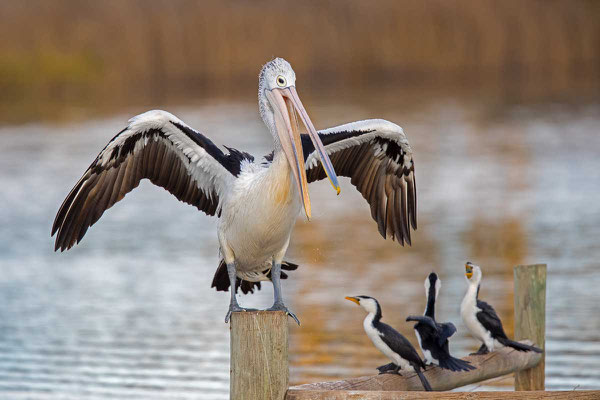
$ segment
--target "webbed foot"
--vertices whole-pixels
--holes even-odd
[[[395,369],[397,366],[393,363],[388,363],[388,364],[380,366],[376,368],[379,372],[379,374],[389,373],[389,371]]]

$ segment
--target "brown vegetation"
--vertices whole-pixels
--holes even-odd
[[[351,85],[443,86],[466,87],[486,85],[527,84],[555,94],[597,86],[600,67],[600,2],[582,0],[570,1],[456,1],[438,0],[416,1],[363,1],[359,0],[303,1],[231,1],[153,0],[119,1],[64,0],[60,1],[27,0],[0,3],[0,119],[39,118],[68,106],[113,107],[124,104],[159,104],[217,95],[248,96],[256,89],[256,77],[261,65],[274,56],[282,56],[291,61],[305,88],[333,91]]]

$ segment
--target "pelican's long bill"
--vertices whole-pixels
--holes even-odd
[[[283,88],[276,88],[264,91],[275,112],[275,123],[281,144],[292,169],[307,218],[311,219],[311,208],[304,162],[304,155],[296,117],[296,113],[300,116],[317,151],[324,169],[332,185],[339,195],[340,189],[335,171],[315,128],[312,123],[298,96],[294,86]]]
[[[360,300],[358,298],[354,297],[345,297],[345,299],[353,302],[359,305],[360,305]]]

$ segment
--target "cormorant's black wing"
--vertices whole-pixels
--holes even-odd
[[[393,328],[385,323],[380,322],[374,327],[384,334],[381,337],[385,344],[387,345],[402,358],[419,367],[425,368],[425,365],[415,349],[407,339]]]
[[[450,322],[446,322],[448,323],[444,323],[438,324],[439,330],[438,344],[441,346],[445,345],[444,344],[457,330],[454,324]]]
[[[410,315],[412,316],[407,317],[406,321],[415,321],[420,322],[429,326],[434,330],[438,332],[440,325],[436,323],[434,319],[428,316],[416,316]]]
[[[477,312],[476,316],[478,320],[486,329],[490,331],[493,337],[507,338],[505,333],[500,319],[491,305],[481,300],[477,300],[477,306],[481,311]]]

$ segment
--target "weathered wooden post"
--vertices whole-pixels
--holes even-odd
[[[534,341],[535,345],[543,349],[545,348],[545,315],[546,293],[546,282],[547,268],[546,264],[537,264],[533,265],[519,265],[514,268],[514,301],[515,323],[515,340],[528,339]],[[540,361],[535,367],[520,371],[515,373],[515,391],[536,390],[545,390],[545,353],[543,353]]]
[[[283,312],[252,311],[254,312],[237,312],[232,314],[230,329],[230,399],[235,400],[283,400],[288,386],[289,377],[288,354],[288,316]]]

